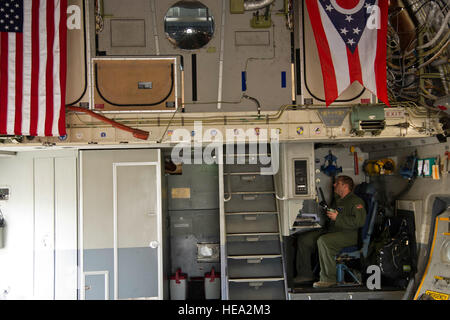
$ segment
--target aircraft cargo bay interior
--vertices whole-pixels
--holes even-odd
[[[4,0],[0,5],[0,300],[267,300],[450,300],[450,209],[449,2],[444,0],[127,0]]]

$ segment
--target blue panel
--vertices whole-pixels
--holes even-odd
[[[140,248],[119,248],[118,252],[119,284],[119,299],[146,297],[153,297],[158,296],[158,269],[157,250],[149,247],[142,247]]]
[[[145,247],[141,248],[118,248],[119,287],[119,298],[153,297],[158,296],[158,268],[157,249]],[[109,271],[109,295],[110,299],[114,299],[114,251],[112,247],[105,249],[90,249],[84,250],[84,271]],[[91,285],[91,289],[86,291],[86,300],[100,300],[104,299],[104,285],[103,276],[87,276],[86,284]]]
[[[84,268],[83,272],[90,271],[109,271],[109,295],[110,299],[114,299],[114,268],[113,249],[112,248],[108,249],[92,249],[84,250],[84,262],[83,260]],[[86,300],[103,300],[105,295],[104,290],[104,283],[100,276],[86,276],[86,285],[90,285],[91,289],[86,291]]]
[[[85,300],[103,300],[105,297],[105,276],[103,275],[86,275],[85,280],[85,285],[90,289],[85,291]],[[110,299],[111,297],[111,289],[109,293],[110,295]]]
[[[242,91],[246,91],[247,87],[246,86],[246,73],[244,70],[241,74],[242,87]]]
[[[281,86],[282,88],[286,88],[286,72],[284,71],[282,72],[281,73]]]

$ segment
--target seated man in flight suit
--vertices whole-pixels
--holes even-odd
[[[352,178],[342,175],[336,178],[334,185],[335,198],[331,207],[337,209],[326,212],[330,220],[324,228],[303,233],[298,236],[296,262],[297,275],[294,279],[294,283],[299,283],[310,282],[314,280],[313,273],[311,269],[311,254],[315,251],[317,246],[320,266],[320,281],[313,284],[314,288],[326,288],[336,285],[336,265],[335,256],[339,253],[342,248],[358,244],[358,229],[364,225],[366,216],[366,211],[364,207],[364,201],[353,193],[354,184]]]

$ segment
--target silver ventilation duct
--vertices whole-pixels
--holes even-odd
[[[251,0],[247,1],[247,0],[244,3],[244,10],[247,11],[257,10],[265,7],[273,3],[275,1],[273,0]]]

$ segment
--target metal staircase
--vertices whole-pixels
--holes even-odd
[[[224,201],[226,241],[226,258],[222,261],[226,263],[227,276],[228,298],[234,300],[264,300],[287,299],[286,273],[284,263],[282,239],[280,228],[280,220],[273,175],[262,175],[260,170],[263,166],[259,164],[253,164],[260,154],[250,154],[247,147],[245,154],[236,154],[231,157],[245,159],[245,164],[236,164],[236,160],[231,164],[224,159],[224,188],[225,194]],[[225,158],[230,156],[225,154]]]

